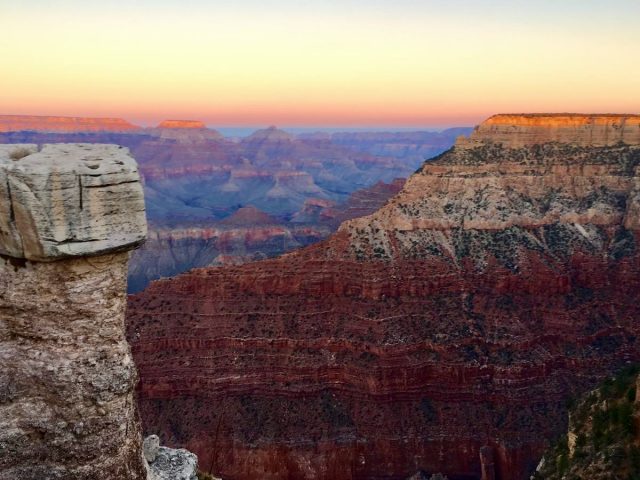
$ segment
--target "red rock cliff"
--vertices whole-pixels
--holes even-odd
[[[139,403],[147,429],[159,432],[199,453],[201,468],[231,479],[402,479],[419,470],[444,473],[453,479],[485,477],[512,480],[527,479],[548,441],[566,428],[566,399],[585,390],[622,363],[639,360],[640,308],[640,263],[638,214],[640,210],[640,142],[632,135],[605,142],[584,142],[558,130],[558,116],[535,116],[535,137],[519,128],[532,117],[509,117],[492,137],[495,116],[479,127],[474,136],[423,166],[388,204],[373,215],[344,223],[338,233],[322,243],[275,259],[236,267],[199,269],[172,279],[155,282],[142,294],[129,298],[129,335],[140,374]],[[592,125],[609,122],[606,118],[588,116]],[[565,116],[569,123],[580,123],[584,117]],[[626,117],[625,125],[633,125],[640,117]]]

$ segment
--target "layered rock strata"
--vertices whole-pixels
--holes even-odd
[[[0,115],[0,132],[23,131],[64,132],[127,132],[140,130],[140,127],[118,118],[101,118],[79,117],[51,116],[11,115]]]
[[[104,478],[135,480],[146,479],[147,473],[141,450],[142,441],[133,395],[137,374],[124,333],[128,251],[143,242],[146,229],[142,191],[135,163],[126,150],[112,145],[46,145],[40,150],[31,145],[0,147],[0,366],[0,479],[44,479],[77,480]]]
[[[196,270],[172,279],[155,282],[143,293],[130,299],[129,333],[142,380],[139,399],[146,429],[164,434],[199,454],[202,469],[228,479],[401,479],[417,471],[446,474],[449,478],[520,480],[532,473],[546,445],[567,426],[566,400],[586,390],[619,365],[640,358],[640,252],[639,248],[640,142],[605,145],[579,140],[554,141],[557,116],[535,117],[539,128],[551,129],[523,147],[518,126],[528,121],[526,116],[494,138],[483,133],[493,120],[448,152],[427,163],[408,180],[400,193],[374,214],[344,223],[338,232],[323,243],[275,259],[242,266]]]
[[[445,154],[425,164],[387,205],[372,215],[343,224],[338,233],[325,242],[273,260],[240,266],[197,270],[170,280],[158,281],[130,301],[129,333],[141,375],[140,402],[146,429],[159,432],[199,453],[202,469],[230,479],[339,479],[404,478],[417,471],[445,473],[451,479],[473,478],[524,479],[533,471],[548,441],[565,429],[567,397],[588,389],[619,364],[640,358],[640,329],[639,180],[640,145],[627,137],[611,146],[558,135],[556,116],[535,117],[539,128],[551,130],[522,146],[520,124],[529,121],[526,115],[494,138],[483,133],[492,121]],[[166,357],[172,358],[172,369],[166,369]]]
[[[157,128],[164,129],[205,129],[207,128],[204,122],[200,121],[192,120],[164,120],[159,124]]]
[[[475,129],[468,142],[462,140],[457,143],[459,148],[465,145],[472,148],[486,142],[498,143],[515,148],[551,142],[558,142],[581,146],[591,146],[596,147],[613,146],[619,143],[628,144],[640,144],[640,117],[636,115],[613,114],[601,115],[559,114],[552,115],[544,114],[499,114],[491,117]]]

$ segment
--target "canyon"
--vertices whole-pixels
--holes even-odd
[[[351,132],[294,135],[274,127],[259,130],[244,138],[229,138],[195,120],[166,120],[152,128],[141,128],[120,119],[95,119],[91,118],[0,116],[0,143],[44,144],[49,143],[113,143],[128,147],[138,162],[143,181],[146,213],[149,221],[149,240],[141,250],[135,252],[130,267],[129,292],[141,291],[151,280],[177,274],[192,268],[273,256],[324,239],[335,230],[341,221],[356,215],[372,213],[396,191],[397,178],[406,178],[427,158],[448,149],[460,133],[468,133],[469,129],[451,129],[440,132]],[[262,223],[235,228],[225,220],[243,208],[254,208],[269,215],[273,220],[269,226]],[[368,202],[367,195],[374,199],[368,208],[361,208]]]
[[[640,361],[640,301],[640,250],[640,115],[499,115],[490,118],[452,148],[423,164],[395,196],[373,214],[344,222],[329,239],[270,260],[192,270],[174,278],[155,281],[143,292],[129,297],[127,334],[141,379],[137,394],[145,432],[159,432],[171,445],[184,446],[198,454],[201,469],[226,479],[404,479],[418,472],[446,474],[450,479],[516,480],[530,477],[549,443],[567,430],[567,400],[592,389],[604,377],[629,362]]]
[[[371,213],[383,206],[385,202],[402,188],[405,179],[397,179],[390,183],[379,182],[369,188],[355,191],[344,204],[337,204],[330,201],[312,198],[306,200],[301,210],[288,221],[271,216],[252,206],[242,207],[228,217],[221,220],[207,220],[175,222],[151,222],[144,247],[133,252],[128,277],[128,290],[133,293],[141,291],[153,280],[176,275],[194,268],[226,264],[238,264],[277,256],[283,253],[319,242],[335,231],[342,221]]]

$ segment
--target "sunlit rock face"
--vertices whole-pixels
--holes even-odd
[[[0,145],[0,366],[0,480],[29,479],[85,480],[100,478],[143,480],[147,475],[141,449],[142,441],[133,395],[137,376],[124,328],[128,252],[144,240],[146,229],[142,191],[135,162],[124,149],[115,145],[64,145],[44,145],[40,151],[35,145]]]
[[[118,118],[98,118],[76,117],[50,116],[6,115],[0,115],[0,132],[23,131],[64,132],[128,132],[140,130],[140,127]]]
[[[203,121],[189,120],[166,120],[161,122],[158,126],[158,128],[163,129],[202,129],[207,128]]]
[[[599,147],[616,145],[617,143],[636,144],[640,143],[640,115],[620,115],[532,114],[526,115],[502,114],[493,116],[484,122],[473,132],[468,142],[460,142],[460,145],[468,145],[472,147],[485,142],[499,143],[513,148],[550,142],[557,142],[566,143],[578,146],[590,146]]]
[[[490,477],[511,480],[528,479],[549,440],[566,429],[566,399],[587,389],[624,362],[640,360],[640,313],[639,188],[640,142],[593,145],[571,140],[548,142],[557,136],[557,116],[536,117],[538,140],[519,140],[529,116],[514,118],[512,128],[461,143],[425,165],[407,181],[400,193],[374,214],[344,223],[338,232],[323,243],[274,259],[240,266],[202,269],[152,284],[144,293],[130,298],[128,321],[134,356],[141,373],[139,403],[147,430],[161,433],[197,452],[205,469],[228,479],[334,479],[405,478],[419,471],[444,474],[453,479]],[[479,133],[492,128],[491,120],[478,128]],[[589,116],[596,125],[608,120]]]

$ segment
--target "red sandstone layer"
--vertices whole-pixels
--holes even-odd
[[[567,399],[587,389],[624,362],[640,361],[640,228],[637,221],[640,208],[640,146],[621,143],[602,147],[550,141],[516,148],[518,133],[511,145],[488,140],[453,150],[428,163],[408,181],[399,194],[375,214],[343,224],[339,232],[323,243],[275,259],[233,267],[199,269],[178,277],[153,283],[144,293],[130,298],[129,335],[141,378],[139,400],[145,427],[197,452],[203,469],[230,479],[403,479],[418,470],[446,473],[451,479],[480,478],[484,470],[503,480],[527,479],[549,440],[565,429]]]

